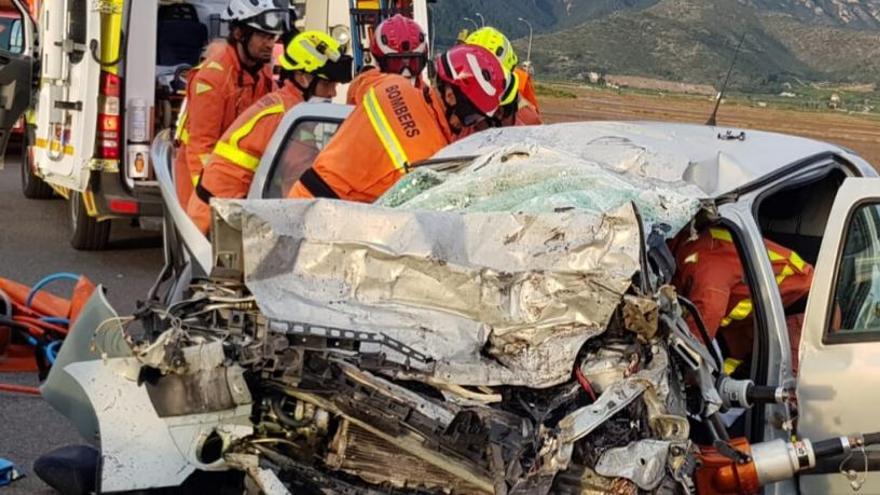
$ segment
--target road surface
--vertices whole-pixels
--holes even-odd
[[[5,170],[0,170],[0,276],[31,285],[47,274],[64,271],[86,274],[93,281],[106,286],[109,301],[122,314],[132,311],[138,299],[143,299],[162,266],[161,238],[157,232],[144,232],[124,222],[112,225],[110,250],[103,252],[81,252],[73,250],[68,244],[67,205],[63,199],[43,200],[27,200],[20,193],[18,157],[8,157]],[[0,457],[13,461],[27,472],[28,477],[0,490],[4,494],[55,494],[32,473],[32,463],[42,453],[57,447],[81,441],[66,419],[57,413],[38,397],[22,396],[0,392]],[[36,376],[28,374],[0,374],[0,382],[37,385]],[[66,296],[72,285],[69,281],[50,286],[56,294]]]

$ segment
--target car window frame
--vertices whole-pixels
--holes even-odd
[[[280,157],[280,150],[287,141],[289,135],[301,120],[336,122],[343,123],[353,110],[353,106],[327,102],[313,103],[306,102],[297,105],[287,112],[270,140],[257,168],[247,196],[248,199],[263,199],[267,187],[270,171],[274,172],[274,164]]]
[[[269,198],[267,195],[271,186],[276,171],[283,158],[291,137],[301,124],[336,124],[337,128],[333,135],[335,136],[344,121],[340,121],[327,117],[311,118],[303,117],[295,120],[287,129],[272,157],[272,161],[268,164],[268,168],[265,175],[262,188],[260,192],[260,199],[282,199],[284,198]]]
[[[832,290],[830,294],[830,300],[826,303],[831,306],[836,304],[839,285],[839,279],[846,245],[853,227],[854,216],[866,206],[873,206],[880,210],[880,200],[873,198],[865,198],[853,204],[847,214],[844,224],[844,229],[836,250],[835,263],[832,280]],[[873,333],[861,332],[852,334],[840,331],[832,333],[831,329],[835,311],[828,310],[823,324],[822,343],[829,346],[839,345],[880,342],[880,329]],[[875,225],[880,227],[880,218],[875,218]]]

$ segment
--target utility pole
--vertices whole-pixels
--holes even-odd
[[[524,23],[528,26],[529,30],[528,46],[527,51],[527,56],[526,60],[530,65],[530,58],[532,45],[533,33],[533,28],[531,23],[527,20],[519,16],[518,20]]]
[[[428,15],[431,39],[430,40],[429,60],[433,60],[435,51],[435,43],[436,31],[435,26],[433,9],[430,4],[428,7]]]

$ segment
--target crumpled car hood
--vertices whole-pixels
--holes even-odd
[[[603,332],[640,266],[644,214],[647,226],[661,222],[670,226],[669,236],[681,229],[700,207],[695,190],[681,191],[623,173],[603,161],[594,161],[542,147],[517,145],[492,151],[453,173],[423,169],[410,173],[375,205],[329,200],[216,202],[218,216],[242,235],[244,278],[262,312],[270,319],[365,332],[388,339],[429,359],[413,366],[413,375],[396,377],[464,385],[518,385],[539,388],[566,382],[578,351],[587,340]],[[411,356],[394,345],[381,350],[400,362]]]
[[[578,211],[538,214],[405,211],[331,200],[291,201],[227,201],[216,208],[226,222],[242,231],[244,281],[267,318],[382,334],[433,358],[432,376],[452,384],[548,386],[567,380],[576,354],[585,340],[602,332],[639,266],[640,230],[634,209],[629,204],[601,216]]]

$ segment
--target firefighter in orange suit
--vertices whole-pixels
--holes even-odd
[[[337,84],[351,81],[352,57],[343,54],[337,41],[325,33],[318,31],[305,31],[294,37],[288,44],[278,61],[281,68],[282,88],[265,96],[245,111],[226,131],[217,143],[192,196],[189,200],[187,212],[202,232],[207,233],[210,225],[210,197],[241,198],[246,196],[261,157],[286,112],[301,102],[315,98],[329,99],[335,96]],[[299,150],[307,154],[308,150]]]
[[[700,313],[710,339],[716,339],[725,357],[725,370],[729,375],[752,354],[754,304],[741,261],[730,231],[719,226],[703,230],[694,241],[689,239],[686,231],[672,242],[672,249],[676,259],[677,271],[673,283],[681,294],[692,301]],[[765,239],[766,252],[771,262],[784,307],[789,308],[807,296],[812,282],[813,267],[802,259],[796,252]],[[795,370],[802,319],[802,315],[792,315],[788,319],[793,361]]]
[[[215,145],[223,133],[242,112],[263,96],[275,89],[270,63],[274,45],[279,37],[289,25],[289,9],[277,7],[275,0],[230,0],[221,15],[222,19],[230,23],[230,34],[225,46],[212,52],[189,76],[185,107],[177,126],[176,139],[179,144],[174,169],[178,198],[185,207],[196,182]]]
[[[422,85],[421,75],[427,63],[428,57],[428,48],[427,35],[417,22],[400,14],[396,14],[380,23],[371,35],[370,51],[376,63],[376,67],[365,67],[354,79],[348,89],[347,104],[355,105],[363,99],[365,92],[377,82],[384,73],[401,75],[409,79],[416,88]]]
[[[437,57],[435,88],[415,88],[408,79],[396,74],[387,74],[364,95],[363,99],[315,161],[292,188],[288,197],[295,198],[322,197],[367,202],[374,201],[406,174],[416,162],[426,159],[451,142],[464,130],[494,116],[498,110],[505,87],[505,75],[498,58],[480,46],[458,45]]]
[[[510,41],[503,33],[492,27],[483,27],[471,33],[466,39],[465,43],[484,47],[498,57],[505,70],[509,72],[516,85],[515,98],[512,98],[504,105],[508,107],[505,113],[516,112],[515,118],[511,117],[509,123],[505,122],[504,125],[535,125],[543,123],[538,108],[537,100],[530,73],[524,69],[518,66],[518,57]]]
[[[530,70],[524,67],[520,66],[513,69],[519,81],[518,90],[519,88],[519,96],[529,104],[537,115],[540,116],[540,111],[536,94],[533,83],[533,79]]]

